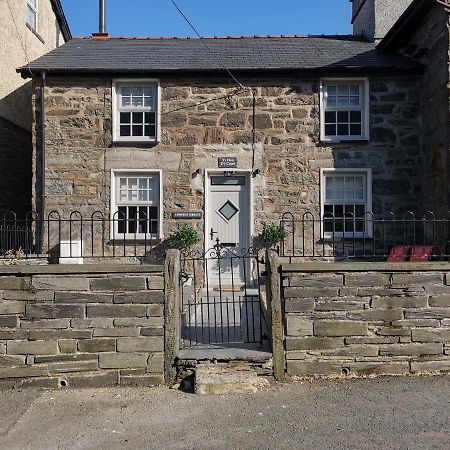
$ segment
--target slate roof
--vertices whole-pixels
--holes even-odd
[[[377,49],[374,44],[353,36],[268,36],[258,37],[247,37],[207,38],[203,41],[197,38],[80,38],[72,40],[18,70],[25,77],[45,71],[49,74],[139,74],[186,72],[221,72],[224,65],[232,71],[247,72],[295,71],[304,72],[367,72],[406,71],[417,69],[417,63],[401,55],[385,53]]]

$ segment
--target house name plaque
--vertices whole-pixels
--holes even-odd
[[[175,219],[202,219],[203,215],[202,216],[202,212],[188,211],[182,211],[178,212],[173,212],[172,214],[172,218]]]
[[[221,168],[237,168],[238,164],[238,160],[237,157],[219,157],[218,160],[218,167]]]

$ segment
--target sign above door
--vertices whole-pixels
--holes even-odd
[[[218,160],[218,167],[221,168],[237,168],[238,164],[238,160],[237,157],[219,157]]]

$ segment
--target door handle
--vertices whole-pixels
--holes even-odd
[[[214,228],[211,228],[210,233],[210,239],[212,240],[214,239],[214,235],[215,235],[218,233],[212,229]]]

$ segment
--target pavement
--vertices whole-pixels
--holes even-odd
[[[255,394],[213,397],[201,397],[162,387],[154,388],[122,388],[65,390],[51,391],[21,390],[0,392],[0,449],[180,449],[335,449],[339,450],[394,449],[450,449],[450,376],[436,377],[408,377],[350,380],[315,380],[273,385]]]

